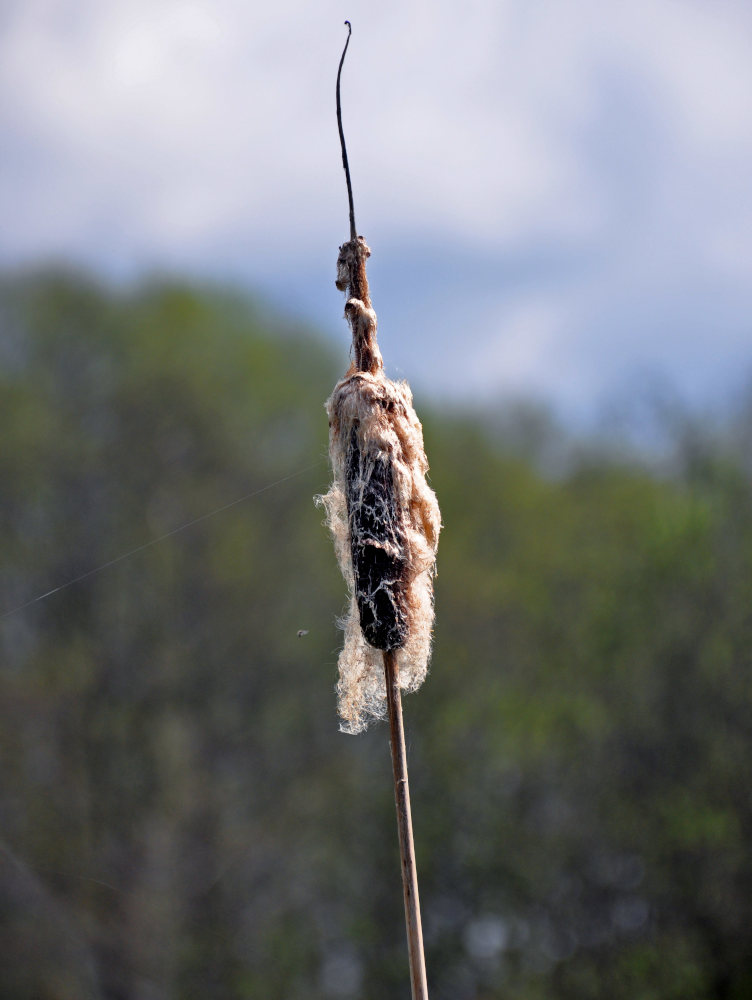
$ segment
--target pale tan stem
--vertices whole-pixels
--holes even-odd
[[[417,875],[413,836],[403,721],[396,655],[395,651],[385,651],[383,655],[384,661],[395,793],[401,862],[412,993],[412,1000],[428,1000]]]

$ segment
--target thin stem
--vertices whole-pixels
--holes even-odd
[[[345,170],[349,204],[350,232],[350,240],[355,241],[357,237],[355,222],[353,196],[346,146],[342,122],[340,88],[341,74],[352,31],[350,21],[344,21],[348,28],[348,35],[339,64],[336,87],[336,99],[337,119],[342,152],[343,166]]]
[[[390,731],[390,737],[404,895],[406,926],[411,978],[412,1000],[428,1000],[428,996],[418,886],[413,837],[403,720],[396,656],[394,651],[383,652]]]

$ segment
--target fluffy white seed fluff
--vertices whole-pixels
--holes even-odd
[[[344,732],[356,733],[365,729],[372,718],[383,719],[387,708],[382,652],[370,646],[361,633],[351,555],[345,479],[346,449],[355,429],[365,478],[368,474],[368,458],[391,462],[395,505],[402,525],[406,548],[403,553],[408,632],[403,646],[396,652],[401,690],[416,691],[425,679],[430,653],[433,623],[433,580],[441,518],[436,497],[426,482],[427,462],[424,450],[422,428],[412,404],[412,396],[408,383],[388,380],[379,365],[376,372],[351,371],[335,388],[326,405],[330,423],[330,454],[334,480],[328,493],[320,499],[326,509],[327,523],[333,535],[337,558],[350,593],[349,608],[341,623],[345,633],[344,647],[339,658],[338,705]],[[348,310],[357,309],[357,299],[348,301]]]

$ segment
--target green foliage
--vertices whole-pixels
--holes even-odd
[[[352,739],[337,732],[333,689],[344,591],[314,497],[327,483],[324,401],[341,367],[315,339],[231,295],[162,284],[116,294],[69,275],[6,279],[0,288],[0,484],[0,610],[10,610],[71,579],[81,580],[0,620],[0,999],[5,1000],[224,998],[381,998],[407,995],[406,949],[386,730]],[[547,475],[481,420],[424,412],[428,452],[445,522],[439,555],[436,650],[429,682],[405,703],[429,979],[433,1000],[743,1000],[752,990],[752,670],[752,493],[741,459],[691,433],[677,440],[672,476],[584,452],[565,474]]]

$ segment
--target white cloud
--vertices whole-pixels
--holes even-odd
[[[500,385],[511,371],[534,385],[554,357],[577,354],[576,328],[583,314],[608,318],[607,302],[659,294],[661,283],[691,281],[705,267],[714,273],[717,290],[733,291],[749,280],[752,257],[752,108],[752,15],[746,3],[729,0],[644,0],[608,5],[589,0],[557,5],[509,0],[363,5],[363,10],[335,1],[258,4],[228,0],[6,0],[0,23],[0,121],[7,151],[0,164],[1,257],[8,262],[54,252],[115,267],[158,263],[216,271],[218,254],[229,270],[265,276],[334,250],[347,231],[346,201],[334,115],[334,77],[345,34],[342,20],[351,14],[355,28],[343,78],[343,104],[360,227],[376,245],[410,239],[504,263],[526,252],[588,258],[590,270],[557,279],[569,287],[554,291],[544,283],[505,291],[498,307],[492,288],[482,289],[487,311],[455,305],[484,324],[501,317],[493,333],[498,369],[470,361],[461,376],[475,385]],[[526,325],[532,332],[527,339],[513,332]]]
[[[488,338],[479,339],[470,375],[480,383],[489,371],[494,373],[500,388],[520,392],[530,388],[550,390],[550,368],[552,353],[556,348],[557,336],[566,324],[568,315],[566,304],[541,300],[540,296],[527,300],[518,300],[506,310],[502,307],[487,316],[484,327],[492,332]],[[569,376],[568,372],[557,367],[555,375],[557,379]]]

